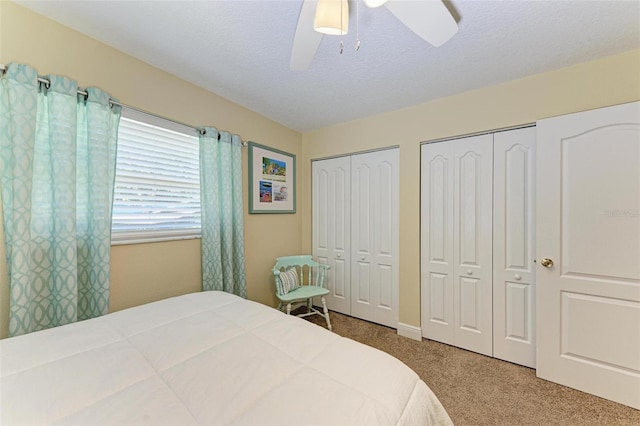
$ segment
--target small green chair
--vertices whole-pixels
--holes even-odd
[[[272,269],[276,287],[276,294],[279,300],[278,310],[285,306],[287,315],[291,313],[292,305],[306,304],[307,311],[296,316],[302,317],[317,314],[325,317],[328,329],[332,330],[325,297],[330,291],[324,287],[325,272],[331,268],[327,265],[315,262],[310,255],[278,257],[275,265]],[[313,307],[312,299],[320,296],[324,314]]]

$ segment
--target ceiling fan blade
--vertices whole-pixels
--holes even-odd
[[[398,19],[419,36],[434,46],[439,47],[447,41],[457,33],[458,27],[456,21],[441,0],[390,0],[384,4]]]
[[[294,71],[299,71],[306,70],[311,63],[322,39],[322,35],[314,30],[314,18],[317,5],[317,0],[304,0],[298,21],[291,52],[290,69]]]

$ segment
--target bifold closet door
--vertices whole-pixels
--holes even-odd
[[[422,318],[422,328],[424,337],[492,356],[492,247],[493,135],[482,135],[458,140],[422,145],[422,219],[422,262],[422,304],[424,311]]]
[[[312,223],[313,257],[320,263],[328,264],[332,268],[328,271],[325,281],[331,293],[326,298],[329,309],[349,315],[351,310],[350,297],[351,292],[350,281],[350,263],[351,179],[350,156],[312,162]]]
[[[351,156],[351,219],[351,315],[377,323],[397,328],[398,319],[399,277],[398,263],[399,242],[398,238],[399,190],[399,148]]]
[[[536,132],[535,127],[526,128],[494,133],[494,198],[493,221],[493,323],[494,357],[530,367],[535,368],[536,343],[535,334],[535,267],[534,262],[535,244],[535,152]]]
[[[453,143],[442,142],[422,145],[421,150],[421,311],[421,326],[424,337],[448,344],[454,344],[454,242],[453,230],[454,226],[453,207],[454,164]]]
[[[398,238],[399,174],[399,149],[385,150],[312,162],[312,254],[319,262],[332,266],[325,279],[330,293],[327,297],[327,304],[331,310],[396,328],[398,320],[399,279],[398,262],[399,242]]]
[[[454,298],[457,310],[454,309],[456,346],[488,355],[492,355],[492,314],[492,251],[493,139],[492,135],[482,135],[462,139],[454,143],[454,221]]]

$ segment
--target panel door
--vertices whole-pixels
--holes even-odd
[[[398,239],[399,175],[399,149],[390,149],[376,152],[355,155],[351,156],[351,176],[352,192],[351,207],[352,215],[351,238],[351,315],[397,329],[399,288],[398,253],[399,243]]]
[[[534,263],[535,163],[535,144],[536,132],[534,127],[494,133],[494,198],[493,221],[493,357],[535,368],[535,272]]]
[[[627,104],[538,121],[536,190],[537,214],[536,234],[537,238],[537,373],[540,377],[640,409],[640,102]]]
[[[454,215],[454,243],[453,295],[454,303],[454,338],[456,346],[491,356],[492,352],[492,217],[493,169],[493,135],[487,134],[453,141],[454,159]]]
[[[453,142],[422,144],[421,151],[421,305],[422,309],[421,324],[423,337],[449,344],[454,344],[454,252],[453,235],[454,219],[453,215],[454,169]]]
[[[350,314],[350,200],[350,178],[350,157],[345,157],[331,159],[312,162],[312,252],[314,259],[320,263],[327,264],[331,267],[326,277],[326,283],[331,293],[325,298],[329,309],[346,314]]]

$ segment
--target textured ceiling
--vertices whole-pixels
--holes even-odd
[[[293,72],[289,70],[290,52],[302,1],[238,0],[213,1],[22,1],[18,3],[177,76],[216,93],[293,129],[303,132],[374,114],[397,109],[462,92],[635,49],[640,49],[640,1],[558,1],[515,1],[450,0],[445,3],[458,22],[459,32],[441,47],[435,48],[411,32],[385,8],[369,9],[359,2],[359,36],[362,46],[356,53],[356,1],[350,0],[351,17],[349,34],[343,37],[325,35],[309,70]],[[344,54],[339,54],[340,39],[346,44]]]

